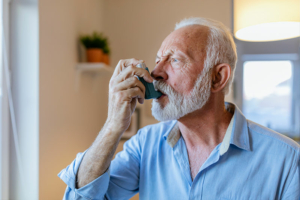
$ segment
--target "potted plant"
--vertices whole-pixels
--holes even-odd
[[[107,38],[101,33],[94,32],[92,35],[88,35],[82,36],[80,38],[81,43],[85,46],[86,50],[87,60],[89,62],[103,62],[104,51],[103,53],[103,51],[106,46],[106,49],[108,45]]]
[[[103,62],[108,65],[110,64],[110,60],[109,56],[110,54],[110,50],[108,42],[108,40],[105,40],[105,45],[103,49],[103,54],[104,52],[103,58]]]

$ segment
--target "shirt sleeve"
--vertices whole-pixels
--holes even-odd
[[[76,175],[80,164],[82,160],[85,153],[79,153],[74,161],[66,168],[61,171],[58,175],[67,185],[64,196],[64,200],[75,200],[89,199],[98,200],[107,199],[112,200],[117,199],[119,200],[124,199],[128,199],[139,191],[140,158],[141,147],[138,133],[129,140],[125,142],[123,151],[117,154],[115,159],[112,161],[108,171],[90,183],[79,189],[76,189]]]
[[[293,177],[288,187],[286,192],[284,193],[283,200],[289,200],[291,199],[300,200],[300,157],[297,163],[295,173],[293,173]]]
[[[142,138],[140,132],[139,132],[129,140],[125,142],[123,150],[117,154],[115,158],[112,162],[110,168],[110,180],[108,190],[106,197],[110,200],[114,200],[129,199],[136,194],[139,190],[140,169],[141,161],[141,157],[142,147],[141,142]]]
[[[102,175],[85,186],[78,189],[76,187],[76,175],[78,171],[79,167],[84,155],[85,155],[86,151],[83,153],[78,153],[75,160],[58,174],[59,178],[61,178],[67,185],[64,196],[63,200],[87,200],[96,199],[98,200],[105,199],[105,194],[107,190],[109,183],[109,169]]]

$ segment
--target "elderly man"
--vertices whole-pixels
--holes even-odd
[[[156,65],[151,75],[145,70],[135,66],[143,61],[134,59],[121,60],[117,66],[111,79],[109,87],[109,107],[107,120],[92,146],[84,153],[80,153],[72,163],[58,175],[68,185],[65,194],[65,199],[128,199],[138,192],[141,199],[170,199],[174,200],[199,199],[209,200],[224,199],[248,200],[267,199],[283,199],[296,200],[300,198],[300,148],[298,144],[280,134],[245,119],[241,112],[235,105],[224,102],[224,96],[228,91],[233,78],[236,62],[236,48],[230,32],[220,23],[212,20],[201,18],[190,18],[180,22],[175,29],[163,42],[157,54]],[[164,94],[153,102],[152,111],[153,115],[160,123],[143,128],[124,145],[124,150],[111,162],[113,156],[122,134],[128,127],[137,102],[144,103],[145,87],[135,76],[143,77],[148,83],[153,81],[156,88]]]

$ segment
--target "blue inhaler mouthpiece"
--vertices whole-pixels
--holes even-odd
[[[149,83],[145,81],[142,77],[138,77],[138,79],[142,82],[146,89],[145,94],[145,99],[155,99],[160,98],[158,97],[162,96],[162,93],[160,92],[155,90],[153,83]],[[136,66],[136,67],[146,69],[149,73],[149,71],[145,64],[143,63],[141,63]]]

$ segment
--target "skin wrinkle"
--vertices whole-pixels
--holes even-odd
[[[189,64],[184,64],[186,65],[182,65],[184,66],[182,67],[178,69],[179,68],[175,68],[169,67],[171,68],[171,72],[174,73],[174,71],[179,70],[180,70],[180,71],[184,76],[185,74],[186,79],[181,79],[184,80],[190,79],[194,80],[196,79],[195,75],[194,77],[188,77],[191,75],[190,70],[191,65]],[[187,91],[187,95],[188,93],[190,91]],[[172,83],[174,84],[177,82]],[[178,89],[175,87],[174,87],[174,88]]]
[[[206,46],[208,42],[208,36],[209,30],[207,27],[195,25],[197,26],[189,26],[178,29],[172,33],[166,38],[157,54],[157,64],[152,73],[152,77],[164,77],[153,83],[155,86],[169,96],[153,101],[152,108],[152,113],[155,118],[161,121],[168,120],[177,119],[179,123],[179,128],[186,145],[190,164],[192,180],[197,174],[199,169],[208,157],[210,153],[223,139],[227,128],[231,119],[232,115],[226,111],[224,104],[224,95],[220,90],[224,87],[223,80],[227,80],[228,73],[215,73],[214,68],[204,68],[204,62],[206,58]],[[181,59],[177,67],[175,63],[169,62],[170,58],[177,58],[178,52],[182,52],[188,60],[183,63]]]
[[[184,111],[182,110],[190,110],[192,111],[188,102],[193,102],[193,104],[200,104],[202,97],[198,98],[197,92],[191,93],[195,85],[196,80],[199,79],[198,73],[199,74],[205,75],[206,72],[200,73],[204,67],[204,61],[199,54],[204,54],[200,52],[205,52],[205,46],[206,42],[202,42],[208,38],[207,31],[207,27],[197,26],[195,27],[188,27],[189,30],[182,29],[176,30],[177,34],[171,34],[166,38],[162,44],[162,46],[158,52],[157,57],[158,59],[156,68],[158,67],[164,70],[169,76],[173,74],[180,74],[181,78],[176,79],[181,81],[179,85],[176,81],[168,82],[172,79],[168,79],[164,80],[169,87],[173,89],[169,91],[175,91],[184,95],[189,96],[194,95],[194,101],[193,98],[189,98],[189,101],[183,101],[183,97],[179,97],[177,94],[175,98],[168,99],[170,98],[164,99],[166,101],[164,104],[170,101],[174,102],[177,101],[176,105],[180,106],[184,103],[183,107],[180,111],[181,115],[175,114],[177,116],[183,115]],[[172,55],[180,54],[186,58],[187,62],[183,63],[180,59],[179,64],[166,62],[166,60],[170,60],[169,57],[176,57]],[[195,49],[194,46],[198,43],[194,41],[196,40],[203,45],[197,45],[197,51],[190,52],[189,49]],[[205,87],[201,87],[201,91],[205,94],[209,94],[209,89],[205,89]],[[172,116],[171,111],[169,110],[167,115]],[[206,85],[209,78],[205,77]],[[199,29],[201,29],[201,34],[199,34]],[[154,116],[158,112],[153,112]],[[163,89],[162,92],[166,94],[166,93]],[[179,90],[183,87],[182,91]],[[188,54],[194,54],[189,56]],[[177,35],[181,34],[180,37]],[[176,80],[175,78],[171,80]],[[168,57],[164,56],[167,55]]]

